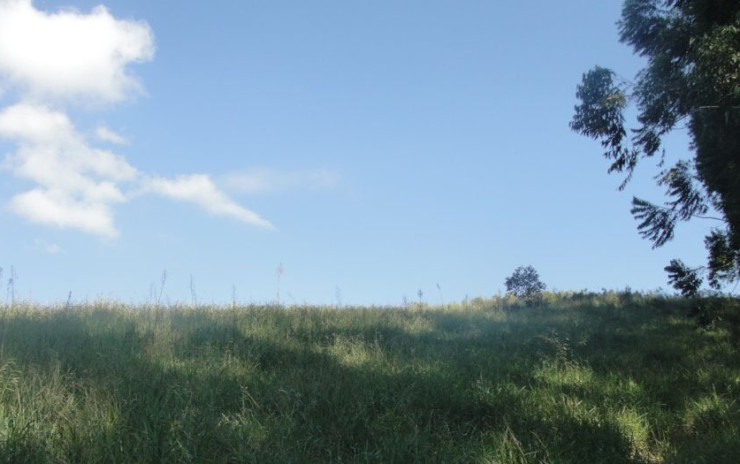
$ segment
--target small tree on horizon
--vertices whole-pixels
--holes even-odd
[[[518,266],[511,276],[506,278],[505,281],[507,292],[513,294],[518,298],[524,300],[527,306],[534,306],[540,304],[542,300],[542,293],[546,288],[546,284],[541,282],[537,271],[531,266]]]

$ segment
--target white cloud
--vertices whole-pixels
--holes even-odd
[[[97,126],[95,133],[98,140],[109,143],[119,145],[124,145],[128,144],[128,140],[124,137],[115,132],[102,124]]]
[[[63,228],[73,228],[112,239],[119,234],[114,225],[113,205],[127,201],[127,196],[121,191],[120,184],[130,184],[175,200],[193,203],[213,214],[230,217],[249,224],[270,228],[272,224],[255,213],[237,204],[218,188],[206,174],[182,176],[175,179],[151,178],[140,173],[123,158],[109,151],[92,147],[76,130],[65,114],[40,105],[20,103],[0,111],[0,136],[15,141],[18,147],[17,151],[7,156],[2,165],[16,176],[35,182],[36,187],[11,199],[9,206],[13,212],[33,222]]]
[[[245,223],[267,228],[273,228],[272,224],[255,213],[238,205],[220,190],[216,186],[212,181],[209,176],[201,174],[181,176],[174,179],[151,178],[145,182],[145,189],[175,200],[189,202],[199,206],[212,214],[230,217]]]
[[[341,177],[337,171],[323,169],[282,171],[264,168],[258,168],[237,172],[227,175],[224,180],[224,184],[231,190],[247,193],[271,193],[289,190],[314,190],[335,188],[339,184]]]
[[[34,182],[38,187],[13,197],[10,202],[11,210],[33,222],[66,228],[70,227],[108,237],[114,237],[118,234],[113,225],[112,205],[126,200],[117,183],[135,180],[138,172],[122,158],[108,151],[91,147],[77,132],[65,114],[37,105],[21,103],[0,111],[0,136],[15,141],[18,147],[16,152],[7,156],[3,162],[3,167],[11,171],[14,175]]]
[[[20,150],[6,159],[5,164],[10,166],[17,175],[42,183],[63,184],[76,184],[81,180],[76,177],[82,174],[90,174],[117,181],[132,180],[138,172],[122,158],[109,151],[91,147],[88,143],[75,129],[71,122],[65,114],[41,105],[20,103],[0,110],[0,136],[16,141]]]
[[[34,189],[33,190],[17,195],[10,200],[10,209],[20,215],[33,222],[45,225],[52,225],[62,228],[73,228],[96,235],[111,238],[118,236],[118,232],[114,227],[112,214],[109,204],[102,202],[93,202],[71,196],[68,192],[56,190]]]
[[[78,230],[111,239],[118,235],[114,219],[114,206],[128,201],[130,196],[123,189],[157,193],[176,200],[194,203],[212,214],[231,217],[243,222],[264,227],[272,227],[268,221],[237,204],[216,187],[207,175],[182,176],[175,179],[153,178],[141,173],[120,156],[108,150],[98,148],[79,132],[62,108],[69,106],[88,106],[89,102],[116,102],[141,91],[141,86],[135,78],[126,72],[130,63],[150,60],[154,54],[153,36],[147,23],[117,20],[103,7],[97,7],[88,14],[70,11],[47,13],[36,9],[30,0],[0,0],[0,94],[10,89],[19,101],[0,110],[0,137],[14,142],[17,149],[2,160],[0,167],[14,175],[33,184],[28,190],[12,197],[8,203],[10,210],[34,223]],[[94,139],[103,143],[126,144],[125,139],[101,123],[94,132]]]
[[[153,59],[154,49],[153,35],[147,23],[115,19],[102,5],[94,8],[90,14],[68,11],[49,13],[37,10],[30,0],[0,0],[0,75],[5,76],[6,83],[20,88],[21,92],[36,100],[52,99],[66,101],[82,97],[94,101],[111,102],[120,101],[132,93],[141,91],[141,86],[135,78],[126,72],[126,67],[129,63],[147,61]]]

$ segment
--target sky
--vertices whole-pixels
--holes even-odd
[[[598,142],[573,133],[569,128],[581,75],[596,64],[613,69],[630,81],[644,63],[617,39],[621,0],[584,0],[511,2],[434,0],[378,1],[142,1],[0,0],[0,268],[0,299],[8,300],[11,286],[16,299],[50,304],[107,300],[135,303],[262,304],[279,300],[287,304],[392,305],[420,299],[433,304],[505,293],[504,280],[520,265],[533,265],[550,290],[669,289],[663,268],[676,256],[693,265],[706,261],[702,239],[711,223],[680,224],[674,241],[657,250],[639,236],[629,209],[633,195],[660,202],[664,193],[654,185],[655,163],[644,161],[625,191],[617,191],[622,178],[608,173]],[[668,159],[692,156],[684,133],[668,140]]]

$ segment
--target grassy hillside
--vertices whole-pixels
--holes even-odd
[[[258,462],[501,463],[740,462],[740,341],[737,304],[731,301],[723,319],[709,329],[698,329],[679,300],[610,293],[601,295],[547,295],[547,307],[511,309],[503,298],[444,307],[372,308],[154,308],[121,306],[105,303],[69,308],[16,307],[0,309],[0,463]]]

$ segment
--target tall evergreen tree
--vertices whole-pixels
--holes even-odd
[[[625,177],[620,189],[626,186],[639,162],[646,158],[657,158],[660,171],[656,177],[658,184],[666,189],[667,199],[662,205],[633,197],[631,212],[639,222],[638,232],[658,247],[673,239],[676,222],[700,218],[714,220],[715,226],[704,239],[709,258],[706,266],[690,267],[675,259],[664,269],[669,273],[669,281],[686,296],[695,295],[704,274],[709,284],[718,289],[725,283],[740,280],[740,0],[625,0],[618,24],[621,42],[633,47],[634,52],[647,60],[647,65],[638,73],[634,84],[621,82],[613,70],[597,67],[585,73],[577,91],[578,104],[570,126],[574,131],[601,141],[605,157],[611,161],[609,172],[623,173]],[[662,138],[679,127],[687,127],[691,142],[689,157],[668,168],[664,167],[665,151],[662,146]],[[624,112],[630,103],[636,104],[638,127],[627,133]]]

